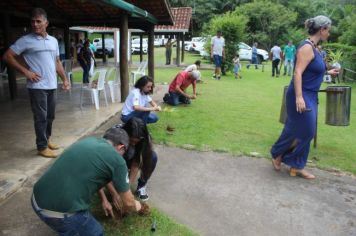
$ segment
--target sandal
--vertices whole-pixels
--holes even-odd
[[[294,177],[297,176],[301,177],[305,179],[312,180],[310,179],[315,179],[316,177],[314,175],[307,172],[303,169],[290,168],[290,176]]]
[[[272,158],[272,164],[274,168],[275,171],[280,171],[281,169],[281,161],[276,158],[277,159]]]

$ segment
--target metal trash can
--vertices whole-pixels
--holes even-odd
[[[326,111],[325,122],[327,125],[338,126],[348,126],[350,121],[350,114],[351,92],[351,86],[330,86],[326,88]]]
[[[279,121],[280,123],[285,124],[285,122],[287,118],[286,100],[286,95],[288,88],[288,86],[286,86],[285,85],[282,99],[282,103],[281,108]]]

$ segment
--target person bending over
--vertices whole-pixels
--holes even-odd
[[[35,183],[31,200],[32,207],[40,219],[56,232],[61,235],[78,235],[82,236],[95,235],[103,235],[103,229],[99,222],[91,215],[89,211],[91,199],[97,191],[102,200],[102,206],[106,215],[114,216],[113,210],[111,205],[106,198],[103,188],[110,183],[113,188],[120,196],[125,207],[128,211],[132,211],[140,213],[142,207],[141,203],[135,200],[133,195],[130,191],[128,173],[125,161],[122,156],[128,148],[129,142],[129,138],[126,131],[119,127],[112,127],[105,132],[103,138],[89,137],[81,140],[75,143],[65,150],[57,160],[37,182]]]
[[[195,99],[196,97],[196,82],[200,77],[200,73],[198,70],[194,70],[190,72],[188,72],[184,71],[180,72],[170,84],[169,89],[169,93],[166,93],[163,99],[165,103],[175,106],[179,104],[180,103],[186,104],[190,104],[191,103],[190,99]],[[193,89],[193,95],[190,95],[185,92],[186,88],[188,88],[192,83]]]

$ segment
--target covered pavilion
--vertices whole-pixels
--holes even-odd
[[[64,39],[66,47],[66,58],[69,58],[69,50],[70,45],[69,30],[70,26],[83,26],[83,25],[116,27],[120,28],[120,64],[121,96],[122,102],[126,97],[129,90],[129,79],[127,53],[127,36],[128,28],[134,28],[144,30],[148,35],[148,75],[154,77],[154,24],[173,25],[172,14],[167,0],[144,1],[134,0],[129,0],[125,1],[119,0],[38,0],[34,1],[30,0],[21,0],[17,1],[7,0],[2,0],[0,3],[1,23],[0,34],[3,38],[4,48],[8,48],[18,37],[29,31],[30,15],[32,9],[36,7],[40,7],[46,10],[50,24],[48,29],[59,28],[64,29]],[[10,96],[12,100],[17,97],[16,73],[12,68],[8,68],[8,76]]]

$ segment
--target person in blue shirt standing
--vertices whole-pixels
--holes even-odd
[[[284,63],[284,71],[283,75],[285,76],[287,72],[289,77],[291,74],[293,70],[294,61],[296,50],[295,46],[293,45],[292,41],[289,41],[287,45],[285,46],[283,51]]]
[[[63,89],[70,90],[70,83],[65,73],[61,62],[59,58],[59,50],[58,41],[47,33],[46,29],[49,23],[47,19],[47,13],[41,8],[36,8],[32,11],[31,22],[32,33],[26,35],[17,40],[6,52],[3,59],[11,66],[23,74],[24,74],[27,80],[27,86],[29,93],[32,111],[33,113],[36,136],[36,142],[38,154],[45,157],[55,157],[58,155],[52,151],[59,148],[58,146],[49,141],[52,131],[52,124],[55,117],[55,91],[57,88],[57,72],[63,82]],[[25,64],[17,59],[20,54],[24,58]]]
[[[310,36],[300,44],[297,51],[294,74],[288,88],[286,95],[286,99],[287,117],[284,128],[279,138],[271,148],[272,162],[274,169],[278,172],[281,168],[281,164],[283,163],[290,167],[290,176],[300,176],[306,179],[313,179],[316,177],[304,169],[306,165],[309,153],[310,143],[315,134],[316,126],[318,92],[322,82],[326,69],[325,63],[317,48],[317,44],[321,41],[326,41],[329,36],[329,32],[331,27],[331,20],[325,16],[317,16],[304,22]],[[338,69],[332,69],[326,72],[334,77],[339,73]]]

